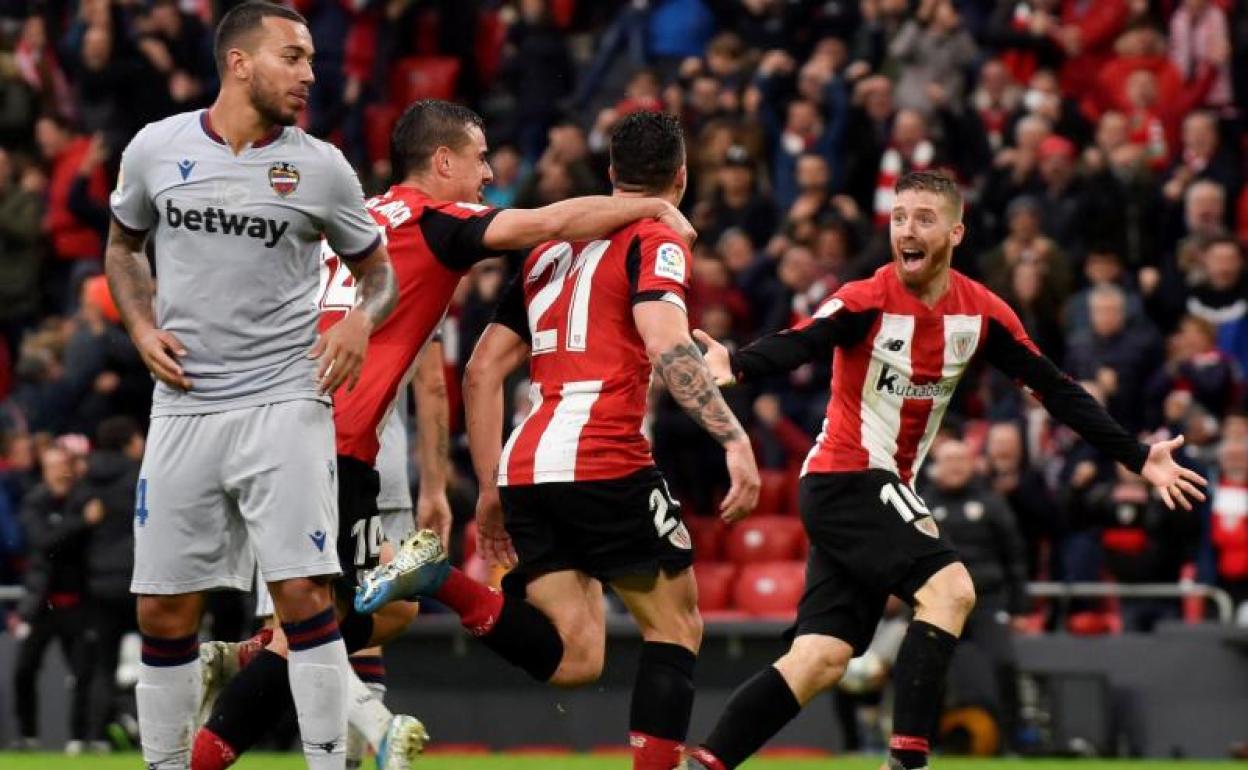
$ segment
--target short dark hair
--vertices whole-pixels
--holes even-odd
[[[215,38],[214,51],[218,71],[224,73],[226,66],[226,55],[230,49],[237,46],[240,39],[261,27],[264,19],[268,17],[283,18],[307,26],[307,21],[301,14],[291,8],[262,0],[248,0],[228,11],[218,25]]]
[[[420,172],[427,169],[434,153],[442,146],[457,150],[469,141],[468,128],[474,126],[483,129],[483,121],[479,115],[465,106],[441,100],[428,99],[415,102],[407,108],[397,122],[391,135],[390,150],[393,177],[400,180],[412,172]]]
[[[1235,249],[1236,253],[1243,254],[1243,246],[1237,238],[1231,235],[1225,233],[1221,233],[1208,238],[1200,246],[1200,251],[1203,253],[1219,246],[1229,246]]]
[[[957,217],[960,218],[963,210],[963,197],[957,181],[947,172],[941,170],[910,171],[901,177],[896,184],[894,189],[895,195],[907,191],[929,192],[944,198],[952,207]]]
[[[614,169],[616,186],[623,190],[653,193],[664,191],[670,187],[685,159],[683,131],[678,120],[672,114],[647,111],[640,111],[629,114],[617,122],[612,132],[610,142],[610,162]]]
[[[96,446],[99,450],[106,451],[121,452],[141,431],[136,421],[128,416],[121,415],[107,418],[101,421],[96,430]]]

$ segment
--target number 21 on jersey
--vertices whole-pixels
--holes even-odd
[[[610,241],[600,240],[586,243],[579,252],[566,242],[553,244],[539,255],[526,277],[526,281],[541,286],[529,301],[527,312],[532,341],[531,355],[536,356],[562,350],[570,352],[585,352],[588,334],[590,296],[595,272],[610,245]],[[560,302],[566,288],[570,291],[566,302]],[[559,310],[548,314],[558,304]]]

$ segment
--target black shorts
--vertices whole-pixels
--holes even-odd
[[[657,575],[660,569],[671,575],[692,566],[693,557],[692,541],[680,515],[680,504],[672,498],[662,474],[652,466],[620,479],[501,487],[500,494],[506,525],[520,562],[505,581],[508,591],[520,591],[529,580],[556,571],[577,570],[604,582],[631,575]]]
[[[372,466],[353,457],[337,455],[339,522],[337,546],[343,584],[352,589],[357,585],[359,574],[378,565],[383,535],[377,501],[380,488],[379,474]]]
[[[913,605],[915,592],[936,572],[960,558],[952,546],[938,531],[924,503],[893,474],[879,469],[860,472],[811,474],[800,480],[799,510],[811,543],[808,559],[805,588],[792,633],[832,635],[852,645],[856,656],[867,650],[890,593]]]

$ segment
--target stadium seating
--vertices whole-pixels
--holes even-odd
[[[795,514],[797,510],[797,493],[798,475],[791,470],[760,469],[760,491],[757,511],[761,514]]]
[[[741,564],[794,560],[804,557],[805,534],[799,519],[789,516],[761,515],[750,517],[731,526],[725,537],[723,551],[725,560]]]
[[[752,617],[765,618],[791,619],[796,609],[804,588],[805,563],[798,561],[747,564],[742,569],[736,584],[734,595],[736,607]]]
[[[699,561],[694,563],[694,571],[698,589],[698,606],[701,613],[710,613],[728,610],[732,604],[734,583],[738,570],[737,564]]]
[[[721,558],[723,541],[727,526],[719,516],[708,516],[690,515],[682,518],[689,532],[694,546],[695,559],[699,561],[715,561]]]

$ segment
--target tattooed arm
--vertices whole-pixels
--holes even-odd
[[[528,341],[509,326],[499,322],[497,318],[485,328],[464,371],[464,400],[469,446],[479,486],[476,514],[479,551],[488,563],[512,568],[517,562],[515,551],[504,526],[497,482],[504,430],[504,399],[503,388],[507,377],[529,357]]]
[[[365,258],[346,263],[356,281],[356,305],[347,315],[323,334],[308,354],[310,358],[319,359],[317,378],[322,393],[331,393],[345,383],[349,389],[354,388],[362,369],[369,336],[389,315],[397,302],[398,294],[397,280],[385,246],[379,243]]]
[[[701,353],[689,335],[687,318],[682,308],[670,302],[656,300],[639,302],[633,306],[634,321],[646,346],[648,357],[673,398],[691,418],[725,448],[731,486],[721,508],[724,517],[731,521],[747,515],[757,502],[760,483],[751,445],[744,430],[725,402]]]
[[[416,507],[417,527],[434,529],[444,541],[448,543],[452,522],[452,515],[446,492],[449,475],[449,410],[446,383],[442,365],[443,351],[441,340],[434,340],[429,343],[419,357],[412,385],[416,407],[418,464],[420,471],[419,495]]]
[[[179,390],[189,390],[191,385],[177,359],[187,354],[184,346],[172,333],[157,328],[153,304],[155,287],[149,263],[143,249],[147,233],[130,231],[114,221],[111,225],[105,255],[105,269],[109,288],[127,329],[147,368],[166,385]]]

